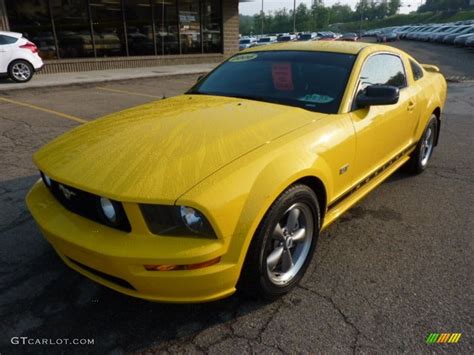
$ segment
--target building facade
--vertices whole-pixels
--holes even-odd
[[[51,72],[93,70],[173,64],[188,64],[204,62],[218,62],[238,50],[239,19],[238,10],[239,0],[0,0],[0,30],[19,32],[38,46],[40,54],[47,64],[44,71]]]

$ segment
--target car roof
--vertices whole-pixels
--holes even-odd
[[[290,50],[299,51],[314,51],[329,52],[349,54],[356,54],[366,47],[378,47],[385,48],[385,46],[361,42],[350,42],[336,41],[332,42],[322,41],[311,41],[303,42],[281,42],[263,47],[257,47],[246,50],[244,52],[263,51]]]
[[[22,34],[21,33],[13,32],[4,31],[0,31],[0,35],[3,35],[17,38],[21,38],[22,36]]]

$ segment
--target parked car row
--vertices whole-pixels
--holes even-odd
[[[365,34],[365,36],[376,36],[378,42],[382,42],[401,39],[440,43],[469,47],[474,47],[474,20],[470,20],[468,21],[464,21],[452,23],[416,25],[412,25],[386,28],[368,31]]]
[[[256,37],[246,36],[240,37],[239,46],[239,50],[243,50],[252,47],[267,45],[277,42],[300,41],[314,41],[318,40],[323,41],[333,41],[337,40],[348,41],[355,41],[359,40],[359,36],[355,33],[350,33],[352,32],[342,34],[329,31],[322,31],[320,32],[303,32],[295,34],[296,33],[282,33],[274,35],[263,35]]]

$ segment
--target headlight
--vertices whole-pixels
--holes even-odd
[[[148,227],[152,233],[161,235],[182,236],[189,236],[190,234],[203,237],[216,238],[216,235],[209,222],[205,216],[199,211],[194,208],[183,206],[153,205],[139,205],[143,214]]]
[[[204,232],[207,232],[209,228],[208,223],[205,217],[198,211],[190,207],[182,206],[180,208],[180,215],[185,226],[193,233],[200,234]]]
[[[100,197],[100,203],[103,214],[108,221],[114,225],[117,221],[117,212],[113,203],[108,199],[104,197]]]

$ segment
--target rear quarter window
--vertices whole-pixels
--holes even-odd
[[[410,64],[412,71],[414,80],[416,81],[422,78],[424,74],[423,71],[423,70],[420,65],[417,64],[417,63],[410,59]]]
[[[16,43],[18,40],[18,38],[13,37],[5,35],[0,35],[0,45],[6,45]]]

